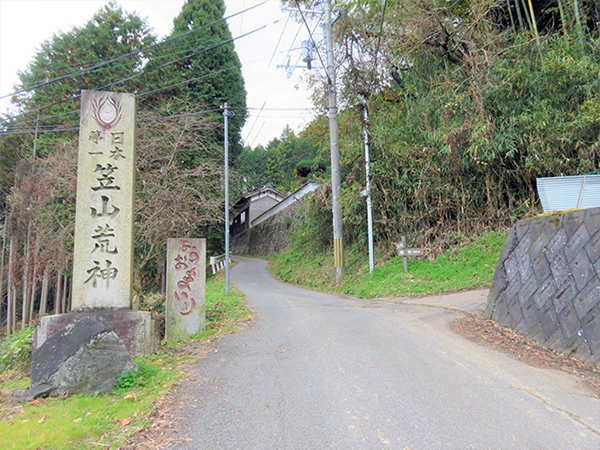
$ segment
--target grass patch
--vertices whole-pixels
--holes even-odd
[[[20,405],[20,412],[8,419],[0,421],[0,446],[3,450],[14,449],[82,449],[102,447],[109,448],[117,448],[128,436],[146,425],[146,416],[152,409],[153,402],[161,395],[167,392],[180,375],[173,360],[167,356],[163,359],[135,359],[141,370],[127,373],[136,379],[135,383],[120,385],[112,394],[92,395],[75,395],[64,399],[55,397],[36,400]],[[8,383],[2,383],[4,389],[15,386],[15,379]],[[21,378],[18,387],[22,387],[26,378]]]
[[[404,274],[402,257],[394,257],[375,268],[373,274],[369,274],[368,268],[367,253],[353,248],[347,249],[345,277],[341,286],[335,287],[333,279],[334,268],[332,252],[313,254],[307,254],[305,250],[292,247],[278,255],[272,255],[274,262],[270,267],[275,275],[286,282],[310,288],[333,292],[339,292],[363,298],[371,298],[391,296],[412,296],[436,294],[490,286],[505,238],[504,232],[490,232],[481,237],[472,239],[468,245],[448,251],[432,261],[422,258],[408,258],[408,272]]]
[[[251,312],[246,306],[243,294],[231,286],[229,295],[225,291],[225,276],[222,270],[208,280],[206,287],[206,315],[207,325],[206,330],[200,337],[207,338],[217,335],[230,333],[236,331],[241,323],[250,317]]]
[[[10,358],[11,363],[0,369],[0,449],[70,449],[119,448],[126,440],[146,425],[154,403],[160,396],[168,393],[172,386],[182,375],[179,364],[195,360],[195,347],[204,345],[203,341],[238,329],[241,321],[247,320],[251,313],[245,306],[243,294],[233,289],[229,295],[225,294],[224,274],[220,273],[207,279],[206,290],[206,304],[207,330],[202,334],[165,346],[163,352],[140,359],[134,359],[139,369],[121,374],[112,393],[99,395],[76,395],[66,398],[52,397],[19,404],[10,399],[10,392],[15,389],[23,389],[29,386],[29,379],[26,375],[30,369],[20,362],[28,359],[26,343],[30,341],[27,331],[17,337],[3,340],[0,346]]]

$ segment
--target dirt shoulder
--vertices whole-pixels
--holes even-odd
[[[467,312],[465,316],[453,322],[453,329],[459,334],[477,342],[505,352],[526,363],[538,367],[559,370],[574,375],[590,384],[596,393],[595,397],[600,398],[600,367],[586,364],[578,360],[556,352],[528,339],[523,335],[484,317],[480,314]]]

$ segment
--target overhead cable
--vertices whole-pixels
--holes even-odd
[[[94,89],[92,90],[100,90],[120,84],[138,77],[174,64],[206,52],[210,51],[227,44],[248,36],[261,30],[272,24],[278,22],[274,20],[274,22],[266,24],[262,26],[244,34],[213,45],[213,46],[205,48],[199,51],[178,59],[168,62],[133,75],[129,77],[122,79]],[[27,111],[18,115],[17,117],[21,117],[39,111],[80,98],[82,94],[78,94],[62,100]],[[7,118],[2,122],[8,122]]]
[[[165,44],[184,37],[229,19],[263,5],[267,2],[263,0],[263,2],[231,15],[217,20],[179,35],[173,37],[161,42],[117,57],[107,61],[103,61],[90,67],[43,82],[0,97],[2,99],[30,91],[56,82],[64,79],[69,78],[90,72],[103,66],[135,55],[142,52],[154,49]]]

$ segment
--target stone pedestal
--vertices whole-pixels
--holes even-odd
[[[132,357],[141,357],[152,353],[158,349],[160,342],[160,334],[157,325],[150,312],[125,310],[112,310],[110,311],[78,312],[43,317],[35,333],[33,347],[34,354],[43,343],[66,327],[85,317],[100,317],[106,320],[114,330],[117,335],[123,342]]]

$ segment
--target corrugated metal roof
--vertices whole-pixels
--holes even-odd
[[[537,189],[544,211],[556,211],[576,208],[581,209],[596,207],[600,207],[600,175],[582,175],[580,176],[548,177],[537,179]]]

